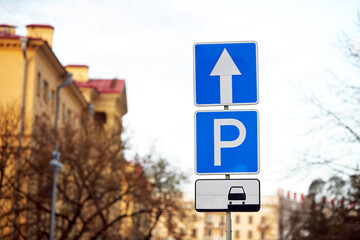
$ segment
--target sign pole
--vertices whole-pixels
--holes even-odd
[[[257,110],[247,111],[229,111],[229,105],[258,104],[258,81],[257,44],[254,40],[246,42],[233,42],[199,43],[194,44],[194,102],[196,106],[210,106],[217,105],[224,106],[224,111],[196,111],[195,116],[195,174],[225,174],[225,178],[221,182],[210,179],[206,181],[196,180],[195,185],[195,194],[201,196],[202,201],[198,206],[195,202],[196,210],[200,212],[211,211],[216,211],[226,212],[226,240],[232,240],[231,212],[260,211],[260,182],[256,179],[230,179],[230,174],[257,174],[259,170],[259,123]],[[222,135],[228,137],[236,132],[225,131],[221,132],[222,126],[234,126],[239,130],[239,136],[234,140],[228,141],[222,139]],[[228,156],[221,159],[221,148],[230,148],[233,152],[231,162]],[[227,206],[223,204],[214,208],[213,199],[219,197],[229,200]],[[208,185],[210,182],[217,187],[209,189]],[[243,168],[235,168],[240,160]],[[246,139],[246,146],[237,149]],[[213,144],[213,150],[202,146],[210,146]],[[256,194],[259,196],[258,200],[252,196]],[[250,194],[251,198],[246,198],[246,194]],[[214,81],[214,77],[220,81]]]
[[[231,220],[231,212],[229,211],[227,212],[226,213],[226,240],[230,240],[232,239],[232,235]],[[225,174],[225,179],[230,179],[230,175],[228,173],[226,176]]]
[[[231,212],[229,211],[227,212],[226,213],[226,240],[231,240],[232,238],[231,220]],[[230,179],[230,174],[226,174],[225,177],[225,179]],[[226,105],[224,106],[224,110],[228,110],[230,106]]]

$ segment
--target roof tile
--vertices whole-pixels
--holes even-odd
[[[124,89],[125,85],[125,80],[115,79],[91,79],[87,82],[79,82],[75,81],[76,85],[81,88],[94,88],[100,93],[119,93]]]

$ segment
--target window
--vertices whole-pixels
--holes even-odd
[[[252,239],[252,231],[248,231],[248,239]]]
[[[251,216],[249,216],[248,223],[251,224],[253,223],[253,217]]]
[[[197,232],[196,229],[192,229],[192,237],[196,237],[197,236]]]
[[[95,112],[94,118],[97,125],[98,126],[101,128],[106,124],[106,119],[107,121],[106,113],[104,112]]]
[[[265,216],[262,216],[261,219],[261,223],[265,223],[266,219]]]
[[[195,214],[193,214],[193,218],[192,216],[193,221],[197,221],[197,215]]]
[[[67,115],[65,103],[63,103],[62,106],[62,113],[63,111],[62,118],[62,119],[64,123],[67,117]]]
[[[70,110],[66,109],[64,111],[64,116],[65,120],[68,120],[69,116],[69,111]]]
[[[41,74],[42,73],[38,72],[37,77],[37,96],[39,96],[40,98],[42,88],[41,84],[42,86],[41,78]]]
[[[49,91],[49,96],[51,108],[53,111],[55,108],[55,92],[56,91],[53,90]]]
[[[261,239],[265,239],[265,231],[262,230],[261,233]]]
[[[68,124],[71,124],[69,125],[74,126],[74,118],[72,113],[70,109],[68,109],[67,112],[67,118]]]
[[[236,239],[240,238],[240,232],[241,231],[237,230],[235,232],[235,238],[238,238]]]
[[[208,229],[207,234],[209,236],[211,236],[212,232],[211,229]]]
[[[208,214],[210,215],[207,215],[206,223],[207,222],[208,223],[212,223],[212,215]]]
[[[41,80],[40,83],[40,91],[41,93],[44,89],[44,80]]]
[[[43,101],[46,103],[48,103],[48,93],[49,95],[48,90],[48,85],[47,81],[44,81],[43,96]]]
[[[225,224],[225,218],[226,217],[222,216],[220,218],[220,224],[223,225]]]
[[[235,218],[235,222],[238,223],[240,223],[240,216],[238,214]]]

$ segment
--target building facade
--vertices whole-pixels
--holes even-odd
[[[88,66],[82,65],[73,65],[63,66],[58,59],[52,49],[52,36],[54,28],[49,25],[43,25],[35,24],[27,25],[27,36],[20,36],[15,34],[15,26],[2,24],[0,27],[0,65],[2,69],[0,72],[0,103],[5,104],[16,104],[20,105],[22,94],[25,98],[24,105],[27,126],[26,130],[30,131],[31,127],[35,122],[37,117],[43,117],[53,124],[55,120],[56,100],[56,88],[66,80],[66,73],[72,73],[74,82],[65,88],[61,89],[59,107],[59,123],[69,121],[77,127],[80,123],[81,119],[84,114],[88,112],[90,104],[96,117],[101,118],[108,125],[112,125],[117,117],[119,120],[127,111],[127,107],[125,81],[120,79],[89,79],[88,74]],[[26,41],[25,52],[21,45],[21,41]],[[24,94],[21,93],[24,88]]]
[[[274,240],[279,239],[279,212],[280,200],[278,196],[261,196],[261,208],[259,212],[231,212],[232,224],[232,238],[236,240],[238,239],[253,240]],[[202,229],[193,229],[192,232],[200,234],[194,234],[194,239],[215,240],[226,240],[226,213],[207,212],[205,213],[199,213],[202,224],[197,225]]]
[[[59,129],[67,125],[74,129],[80,129],[86,120],[93,119],[100,128],[122,127],[121,117],[127,113],[127,106],[125,80],[119,79],[92,79],[88,77],[88,66],[82,65],[73,65],[63,66],[52,49],[52,42],[54,27],[49,25],[37,24],[27,25],[27,36],[16,35],[15,26],[0,23],[0,104],[3,109],[10,106],[16,111],[15,115],[20,115],[23,108],[23,131],[20,139],[28,139],[28,141],[18,141],[14,143],[21,148],[27,148],[31,143],[31,135],[39,122],[46,122],[52,129],[55,125],[56,114],[58,105],[58,116],[57,121]],[[0,222],[0,240],[5,236],[10,236],[9,232],[14,231],[13,217],[9,216],[4,222]],[[15,176],[18,162],[15,155],[7,163],[6,172],[1,175]],[[0,196],[1,204],[0,215],[11,210],[14,204],[12,198],[6,200]],[[26,182],[22,182],[20,188],[21,192],[39,191],[31,188],[40,184],[33,184],[30,179]],[[73,82],[62,88],[57,97],[58,87],[65,82],[71,73]],[[17,220],[22,227],[29,219],[26,214],[22,214]],[[70,171],[69,166],[65,166],[62,171]],[[4,145],[1,138],[0,145]],[[25,229],[23,232],[33,231]]]
[[[261,196],[261,208],[259,212],[231,212],[232,226],[232,239],[237,240],[271,240],[292,239],[288,235],[290,228],[288,222],[293,212],[301,207],[301,202],[280,196],[275,195],[271,196]],[[196,212],[193,202],[185,202],[184,204],[187,208],[187,212],[186,217],[178,219],[177,231],[181,239],[188,240],[226,240],[226,212]],[[154,233],[154,239],[162,240],[177,239],[173,237],[169,237],[165,224],[159,224]]]

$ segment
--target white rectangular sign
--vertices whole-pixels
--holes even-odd
[[[195,182],[195,209],[199,212],[255,212],[260,210],[260,181],[257,179],[200,179]]]

